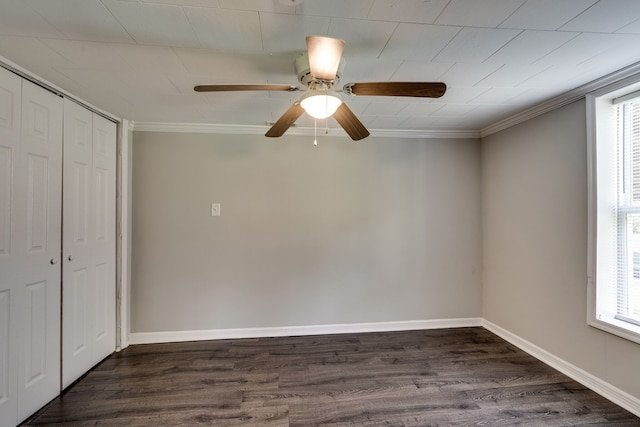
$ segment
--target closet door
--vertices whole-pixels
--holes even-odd
[[[16,157],[20,144],[21,85],[23,79],[0,67],[0,272],[0,342],[0,425],[17,425],[17,364],[21,337],[17,329],[20,322],[17,296],[21,265],[21,254],[17,252],[14,243],[18,232],[14,228],[14,223],[20,214],[13,208],[15,195],[12,186]]]
[[[23,420],[56,396],[60,389],[60,276],[62,172],[62,98],[55,95],[29,82],[22,80],[21,132],[20,145],[14,153],[12,227],[12,246],[18,265],[18,276],[11,286],[14,293],[9,310],[17,312],[17,325],[10,325],[10,333],[18,334],[17,386],[18,390],[18,419]]]
[[[55,95],[0,68],[0,268],[2,272],[0,276],[0,425],[14,425],[23,420],[60,393],[60,293],[61,195],[62,129],[62,99]]]
[[[95,221],[95,230],[94,259],[96,284],[93,305],[95,326],[93,332],[93,364],[97,363],[115,351],[116,337],[116,207],[116,158],[117,128],[116,124],[94,113],[93,118],[93,161]]]
[[[69,100],[65,100],[63,235],[63,351],[62,384],[64,389],[115,349],[115,212],[116,125]]]
[[[63,311],[62,356],[63,360],[62,379],[62,387],[65,388],[92,367],[92,333],[93,327],[92,304],[95,294],[95,270],[93,250],[93,236],[95,232],[95,216],[94,205],[91,201],[93,194],[93,174],[92,170],[93,156],[92,140],[93,136],[92,113],[74,102],[64,99],[64,158],[63,181],[64,185],[63,198],[63,276]]]

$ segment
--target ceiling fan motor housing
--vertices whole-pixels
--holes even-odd
[[[311,76],[308,54],[305,52],[295,59],[295,69],[298,80],[305,86],[314,89],[314,84],[318,81]],[[331,89],[336,84],[337,84],[342,76],[343,71],[346,62],[344,57],[341,57],[335,79],[330,82],[323,81],[324,84],[322,89]]]

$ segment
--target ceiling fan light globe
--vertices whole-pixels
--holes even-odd
[[[309,115],[317,119],[324,119],[332,116],[342,103],[341,99],[335,95],[327,93],[321,94],[311,94],[302,98],[300,104]]]
[[[333,81],[336,77],[342,54],[345,44],[343,40],[328,37],[318,36],[308,36],[306,39],[310,69],[312,77],[322,80]]]

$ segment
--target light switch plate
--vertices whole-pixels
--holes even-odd
[[[211,206],[211,216],[214,217],[219,217],[220,215],[220,203],[212,203]]]

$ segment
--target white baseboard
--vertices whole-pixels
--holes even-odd
[[[143,344],[211,340],[313,335],[396,331],[430,329],[437,329],[481,326],[492,332],[536,358],[632,413],[640,417],[640,399],[633,396],[623,391],[503,328],[483,318],[460,318],[458,319],[444,319],[343,324],[278,327],[248,328],[154,332],[131,333],[129,337],[129,344]]]
[[[436,329],[466,327],[477,327],[482,326],[482,318],[462,318],[458,319],[445,319],[401,321],[345,324],[299,326],[279,327],[247,328],[182,331],[148,332],[130,333],[129,344],[142,344],[193,341],[228,339],[272,337],[352,333],[380,332],[428,329]]]
[[[491,322],[483,319],[482,325],[488,330],[497,335],[553,368],[557,370],[623,408],[640,417],[640,399],[633,396],[619,389],[597,377],[554,355],[530,342]]]

